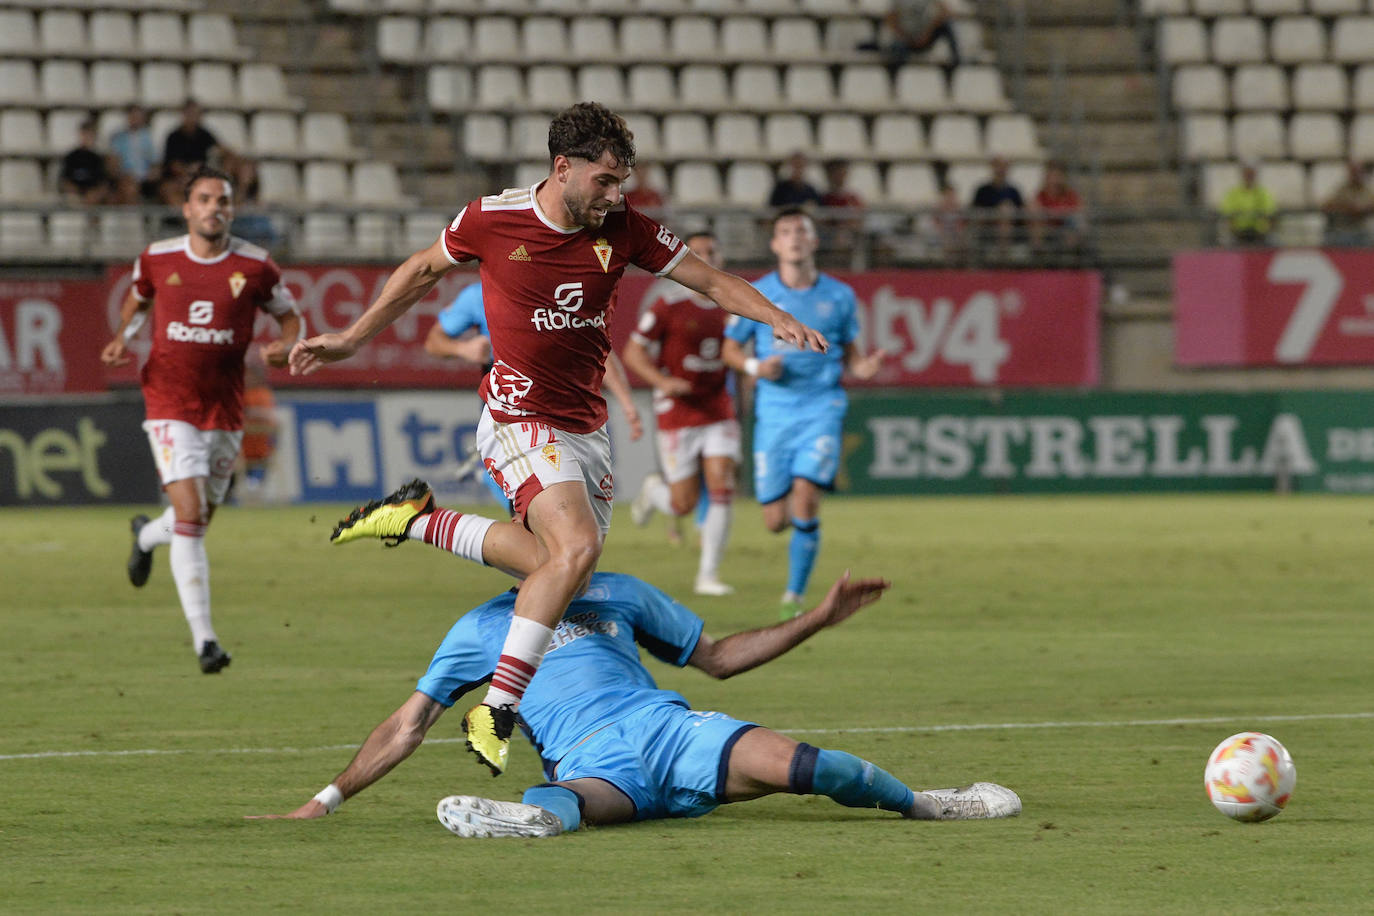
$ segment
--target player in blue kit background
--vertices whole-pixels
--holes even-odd
[[[777,259],[777,270],[757,280],[753,286],[782,310],[819,331],[831,345],[826,352],[800,350],[776,338],[768,326],[735,316],[727,327],[722,356],[728,365],[758,379],[754,397],[754,486],[767,528],[776,533],[791,527],[788,582],[781,600],[784,619],[799,612],[820,544],[820,493],[832,489],[841,457],[842,427],[849,400],[840,383],[845,372],[863,380],[874,377],[887,354],[881,349],[865,355],[859,340],[858,304],[851,287],[818,271],[814,258],[819,244],[814,222],[804,209],[782,209],[773,219],[770,247]]]
[[[716,640],[704,633],[702,619],[653,586],[628,575],[597,572],[585,594],[573,600],[555,630],[542,665],[523,696],[520,725],[540,755],[548,782],[528,789],[521,804],[471,796],[448,796],[438,806],[439,821],[459,836],[550,836],[577,829],[582,823],[607,824],[658,818],[701,816],[721,804],[782,792],[825,795],[844,805],[889,810],[912,819],[933,820],[1015,816],[1022,808],[1016,793],[992,783],[916,792],[888,773],[851,754],[809,746],[758,725],[718,713],[692,710],[680,694],[659,689],[639,657],[641,647],[668,664],[692,666],[721,679],[758,667],[879,599],[890,584],[884,580],[840,578],[816,607],[794,619]],[[333,812],[341,802],[374,783],[412,753],[446,709],[492,676],[514,608],[514,589],[466,613],[448,632],[411,698],[375,729],[346,768],[321,792],[292,813],[267,818],[313,819]]]

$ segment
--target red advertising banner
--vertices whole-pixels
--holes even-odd
[[[883,370],[867,386],[1085,386],[1097,382],[1100,275],[1089,271],[884,271],[834,274],[854,287],[860,302],[864,348],[882,348],[891,354]],[[303,378],[290,377],[284,370],[272,373],[272,384],[282,387],[476,387],[479,373],[425,355],[422,345],[438,312],[477,274],[466,270],[447,275],[430,295],[351,358]],[[329,265],[283,268],[283,277],[299,301],[309,334],[342,330],[360,315],[381,289],[390,271],[384,268]],[[640,312],[658,296],[655,277],[633,270],[622,281],[609,326],[617,351],[624,345]],[[105,303],[112,327],[129,284],[128,268],[111,271]],[[264,315],[257,326],[258,340],[271,340],[276,324]],[[136,383],[132,369],[110,374],[111,382]],[[138,339],[133,347],[146,355],[147,339]]]
[[[97,281],[79,280],[32,280],[0,281],[0,396],[104,391],[105,379],[98,355],[110,336],[101,306],[105,285]]]
[[[1174,257],[1175,357],[1180,366],[1278,366],[1374,364],[1374,251],[1349,249],[1281,249],[1269,250],[1183,252]]]

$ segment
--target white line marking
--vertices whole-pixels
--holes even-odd
[[[1347,713],[1150,719],[1106,721],[1052,721],[1017,723],[989,723],[875,727],[774,729],[785,734],[939,733],[945,732],[1161,726],[1236,723],[1300,722],[1332,720],[1361,720],[1374,719],[1374,712]],[[359,743],[299,747],[225,748],[205,749],[150,749],[48,751],[14,754],[0,754],[0,761],[96,757],[171,756],[196,754],[211,755],[280,755],[350,750],[357,750]],[[464,738],[436,738],[427,740],[428,744],[448,744],[463,743]]]

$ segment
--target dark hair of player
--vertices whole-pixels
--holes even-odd
[[[689,244],[694,240],[701,238],[709,239],[713,241],[719,241],[714,232],[706,229],[700,229],[689,233],[683,238],[684,244]]]
[[[807,218],[809,220],[813,219],[812,214],[806,208],[798,206],[789,206],[781,209],[773,215],[770,225],[770,231],[775,231],[777,226],[782,220],[799,216]]]
[[[548,138],[550,161],[560,155],[570,158],[581,158],[596,163],[608,150],[621,166],[633,167],[636,159],[633,135],[623,118],[597,102],[581,102],[559,113],[550,123]]]
[[[233,189],[233,180],[225,171],[202,164],[190,176],[184,186],[184,200],[189,201],[193,187],[199,181],[203,179],[221,180],[229,184]]]

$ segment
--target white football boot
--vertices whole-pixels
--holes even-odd
[[[1015,817],[1021,813],[1023,803],[1015,792],[998,784],[987,782],[977,782],[960,788],[925,790],[924,794],[933,797],[941,807],[940,820],[947,820]]]
[[[640,489],[629,505],[632,522],[638,527],[645,527],[653,517],[655,510],[650,493],[650,489],[663,483],[662,476],[656,472],[651,472],[644,480]]]
[[[531,838],[555,836],[563,832],[563,824],[555,814],[537,806],[470,796],[449,796],[440,800],[437,807],[438,820],[451,832],[462,837],[486,838],[491,837],[518,837]]]
[[[705,596],[727,596],[733,594],[735,590],[732,586],[722,582],[715,576],[706,576],[698,575],[695,581],[694,590],[695,594]]]

